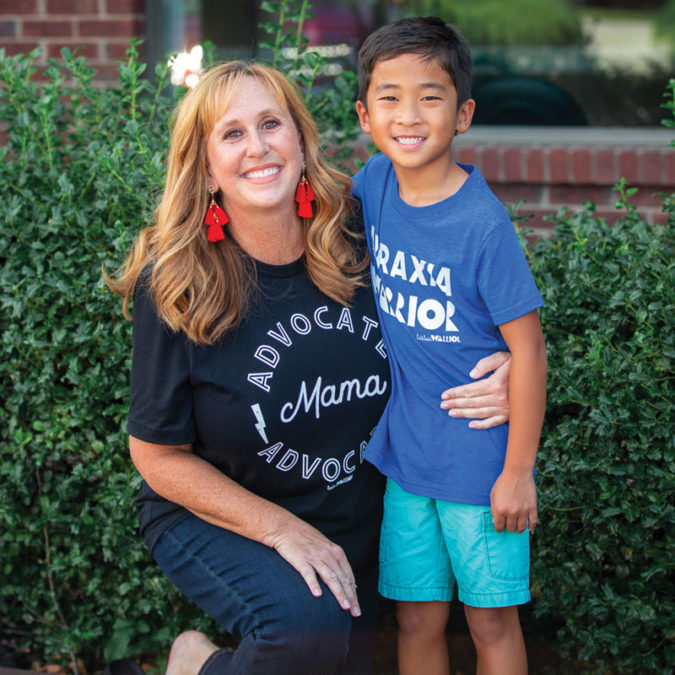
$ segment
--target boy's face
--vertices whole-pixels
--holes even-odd
[[[457,109],[457,92],[449,74],[436,61],[424,61],[419,54],[404,54],[375,64],[367,93],[367,109],[361,100],[357,102],[357,109],[362,129],[371,135],[377,148],[391,160],[397,173],[410,170],[429,172],[430,177],[443,175],[452,163],[450,148],[455,132],[463,133],[469,128],[475,104],[470,98]]]

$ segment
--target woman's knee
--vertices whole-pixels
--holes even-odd
[[[332,672],[331,668],[337,667],[347,656],[352,625],[351,615],[346,611],[341,609],[328,590],[324,589],[322,597],[316,598],[307,591],[307,597],[298,597],[270,608],[266,618],[256,629],[254,639],[273,648],[282,648],[287,659],[295,661],[308,669],[312,663],[317,671],[325,673]]]

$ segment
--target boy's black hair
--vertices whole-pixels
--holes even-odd
[[[358,53],[358,72],[359,90],[358,99],[365,105],[372,72],[379,61],[392,59],[403,54],[419,54],[427,61],[436,61],[450,76],[456,88],[458,107],[471,97],[472,61],[468,42],[454,25],[448,24],[438,17],[425,16],[405,18],[381,27],[366,38]]]

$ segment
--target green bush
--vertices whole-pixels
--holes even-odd
[[[675,604],[672,554],[675,529],[673,494],[675,451],[673,432],[673,374],[675,306],[675,274],[673,242],[675,195],[663,197],[668,226],[653,226],[643,221],[628,200],[633,193],[623,182],[618,187],[622,217],[613,227],[594,214],[594,205],[587,203],[578,214],[562,210],[555,218],[555,237],[536,243],[531,264],[547,304],[541,312],[549,356],[549,398],[538,467],[538,478],[542,527],[535,536],[533,554],[534,612],[561,620],[560,643],[603,669],[612,667],[612,672],[670,672],[675,659],[673,623]]]
[[[166,70],[146,81],[132,45],[129,61],[121,65],[119,86],[103,91],[91,85],[92,73],[83,59],[64,49],[62,62],[50,61],[43,85],[31,81],[36,53],[9,58],[0,50],[0,220],[0,383],[4,399],[0,412],[0,615],[3,627],[25,634],[24,644],[64,663],[76,655],[92,662],[148,651],[163,652],[180,628],[197,627],[216,635],[216,628],[172,588],[150,559],[138,535],[133,505],[140,481],[128,458],[125,433],[131,325],[120,317],[120,302],[101,283],[100,264],[119,265],[137,231],[148,222],[163,181],[168,113],[176,101],[165,93]],[[543,527],[535,539],[533,567],[537,612],[562,620],[561,643],[612,672],[666,672],[674,660],[669,622],[673,613],[672,562],[672,420],[673,296],[672,233],[675,199],[664,196],[668,227],[648,226],[629,204],[625,185],[621,197],[626,215],[614,228],[594,216],[590,204],[579,214],[559,213],[556,238],[537,244],[532,264],[548,303],[543,313],[551,365],[549,409],[539,467]]]
[[[101,263],[118,266],[138,229],[148,222],[163,180],[168,111],[176,102],[161,93],[167,77],[161,68],[154,85],[141,78],[144,66],[137,64],[132,46],[129,62],[120,66],[120,87],[101,91],[91,85],[92,72],[83,59],[64,49],[62,62],[50,61],[41,86],[31,80],[38,51],[25,56],[6,57],[0,49],[0,122],[5,128],[6,141],[0,152],[0,385],[4,396],[0,414],[0,617],[29,634],[32,646],[42,648],[50,658],[62,660],[74,655],[116,657],[167,642],[190,612],[151,562],[138,536],[133,503],[140,481],[129,461],[125,434],[130,348],[130,323],[121,318],[119,300],[101,283]]]
[[[299,86],[303,92],[305,102],[318,127],[323,147],[337,166],[348,173],[353,157],[352,145],[361,133],[355,108],[358,85],[356,73],[350,70],[344,70],[337,76],[325,76],[327,59],[308,46],[308,40],[301,32],[306,19],[313,17],[310,0],[263,0],[260,8],[267,13],[269,19],[258,26],[267,37],[259,43],[263,55],[270,55],[269,64],[278,69]]]
[[[675,48],[675,0],[666,0],[659,11],[657,19],[655,23],[655,31],[658,36],[669,41],[671,45]]]

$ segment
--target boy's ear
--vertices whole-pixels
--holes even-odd
[[[368,112],[366,107],[360,100],[356,102],[356,110],[362,130],[366,133],[370,134],[370,128]]]
[[[475,100],[470,98],[461,105],[458,111],[456,130],[457,133],[464,133],[469,129],[475,109]]]

